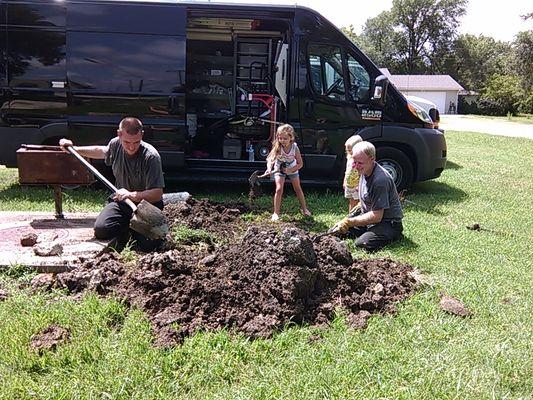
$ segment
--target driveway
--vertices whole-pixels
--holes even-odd
[[[479,132],[494,135],[498,135],[516,137],[524,137],[529,139],[533,139],[533,124],[526,124],[502,120],[493,120],[486,118],[478,118],[470,116],[460,115],[441,115],[440,128],[445,130]]]

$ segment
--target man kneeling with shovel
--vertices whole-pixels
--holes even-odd
[[[155,249],[160,244],[168,229],[162,213],[163,203],[162,199],[164,182],[160,155],[152,145],[142,141],[144,132],[141,121],[137,118],[127,117],[120,122],[117,132],[117,136],[110,141],[107,146],[73,146],[72,140],[62,138],[58,144],[66,151],[75,156],[110,188],[114,193],[105,207],[97,217],[94,228],[95,238],[105,240],[116,239],[116,246],[121,249],[126,243],[129,236],[129,227],[135,230],[133,238],[141,250],[148,251]],[[79,155],[94,159],[103,159],[106,165],[111,166],[116,183],[115,187]]]

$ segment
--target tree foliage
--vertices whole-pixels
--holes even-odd
[[[448,52],[453,42],[459,22],[459,18],[464,15],[467,0],[393,0],[392,10],[382,12],[377,16],[366,21],[360,41],[369,44],[378,55],[375,61],[399,73],[411,73],[438,72],[443,61],[442,55]],[[386,66],[380,62],[387,62]]]
[[[533,91],[533,30],[522,32],[517,34],[513,43],[514,58],[513,69],[520,78],[526,92],[530,92]]]
[[[353,26],[342,30],[380,67],[386,67],[394,74],[449,74],[466,89],[480,93],[481,97],[473,109],[481,113],[496,114],[521,112],[533,112],[533,31],[520,32],[512,43],[499,41],[487,36],[466,34],[458,36],[457,32],[461,18],[465,13],[468,0],[393,0],[391,9],[367,20],[360,35],[356,34]],[[527,13],[523,19],[533,18],[533,13]]]
[[[480,100],[480,105],[484,102],[496,105],[495,110],[496,111],[486,112],[486,114],[497,115],[504,115],[508,113],[515,114],[517,113],[524,94],[520,86],[519,79],[517,76],[511,75],[495,74],[489,78],[485,87],[484,88],[482,96]]]
[[[393,0],[392,14],[396,30],[399,34],[398,48],[400,56],[405,64],[405,68],[408,73],[424,72],[433,67],[438,59],[432,56],[450,47],[459,25],[459,20],[466,12],[467,0]]]
[[[495,74],[509,73],[509,61],[512,54],[512,50],[509,43],[498,41],[492,38],[481,35],[477,36],[469,34],[459,36],[456,41],[455,39],[449,54],[448,61],[442,71],[449,74],[460,83],[466,90],[481,91],[490,77]]]

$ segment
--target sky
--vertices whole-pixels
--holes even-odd
[[[492,37],[497,40],[512,41],[518,32],[533,29],[533,19],[524,22],[519,16],[533,12],[533,0],[509,0],[501,1],[479,0],[469,0],[467,14],[462,18],[459,33],[469,33],[477,35],[481,34]],[[377,16],[380,12],[391,9],[392,0],[374,0],[370,1],[350,0],[220,0],[216,2],[249,3],[296,4],[312,8],[319,12],[338,27],[353,25],[356,32],[360,33],[362,27],[367,19]]]

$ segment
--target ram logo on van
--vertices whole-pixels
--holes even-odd
[[[382,116],[382,110],[378,110],[362,109],[361,112],[361,118],[364,120],[381,120]]]

